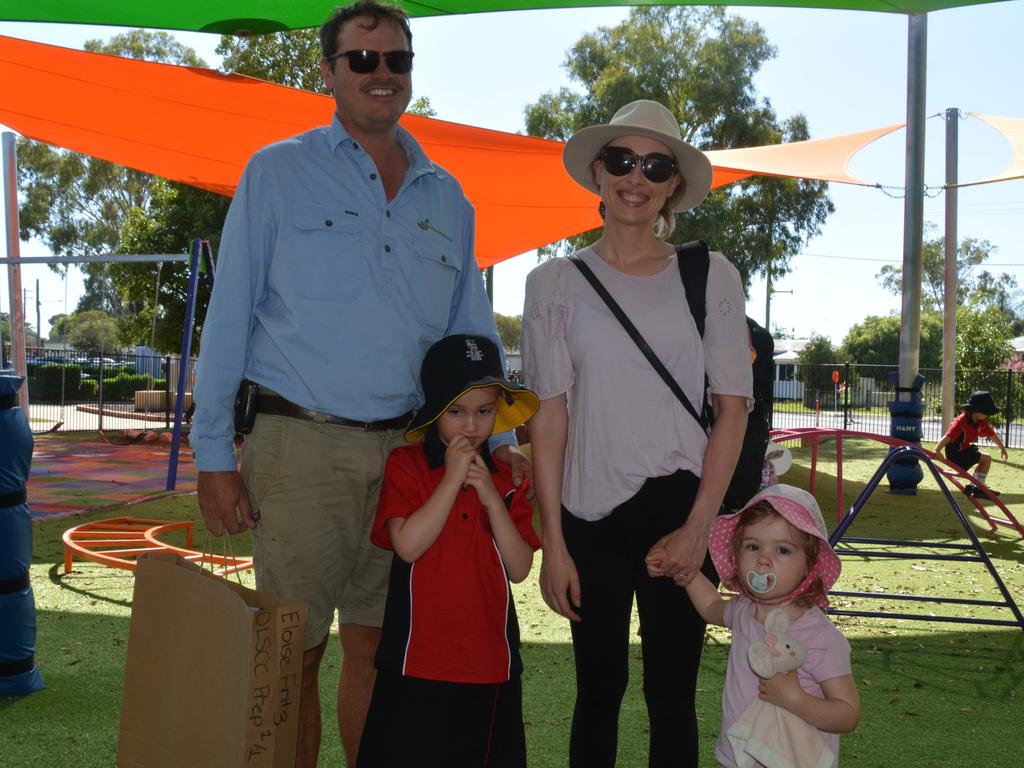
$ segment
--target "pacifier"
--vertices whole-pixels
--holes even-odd
[[[753,570],[746,573],[746,582],[748,587],[754,592],[758,594],[766,594],[772,591],[775,587],[777,583],[777,578],[775,574],[771,572],[760,574]]]

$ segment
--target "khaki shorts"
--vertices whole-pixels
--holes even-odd
[[[321,644],[330,630],[337,609],[341,623],[377,627],[382,626],[392,553],[374,546],[369,540],[386,458],[391,449],[403,443],[403,430],[373,432],[260,413],[242,448],[241,471],[253,508],[260,516],[252,539],[257,590],[310,604],[305,645],[307,650]]]

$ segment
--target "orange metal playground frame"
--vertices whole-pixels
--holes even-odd
[[[816,470],[819,446],[822,439],[834,439],[836,443],[837,520],[842,521],[848,511],[843,494],[843,439],[855,439],[879,442],[894,448],[917,445],[900,439],[871,433],[831,428],[802,427],[771,430],[771,439],[778,443],[796,440],[811,441],[811,458],[809,490],[814,495],[816,484]],[[940,455],[929,451],[929,455],[933,462],[941,466],[942,476],[962,492],[966,484],[973,484],[984,492],[988,500],[992,502],[1001,510],[1003,517],[993,514],[982,504],[982,500],[967,496],[993,533],[1000,527],[1010,528],[1016,531],[1019,539],[1024,539],[1024,527],[999,499],[967,472],[952,464]]]
[[[170,551],[198,564],[210,566],[215,574],[228,575],[252,568],[252,559],[191,549],[193,542],[193,522],[150,520],[131,517],[121,517],[87,523],[66,530],[62,537],[64,548],[64,574],[72,572],[73,559],[77,558],[110,567],[132,571],[136,569],[138,557],[149,552]],[[179,531],[185,534],[186,547],[180,547],[161,541],[160,537]]]

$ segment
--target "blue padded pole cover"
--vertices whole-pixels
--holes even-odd
[[[24,494],[28,480],[33,448],[33,439],[26,415],[12,401],[23,381],[21,377],[0,372],[0,697],[20,696],[43,689],[44,684],[34,658],[36,643],[36,617],[33,593],[29,581],[29,570],[32,548],[32,530],[28,504]]]

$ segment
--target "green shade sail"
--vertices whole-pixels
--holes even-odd
[[[139,0],[0,0],[0,21],[76,23],[226,33],[247,32],[260,33],[319,26],[335,6],[345,4],[343,0],[182,0],[146,3]],[[435,0],[425,3],[408,1],[401,3],[413,17],[499,11],[583,7],[674,4],[640,0],[629,3],[606,0],[575,1],[571,0]],[[1003,0],[781,0],[744,0],[740,2],[709,2],[692,4],[812,8],[904,13],[921,13]]]

